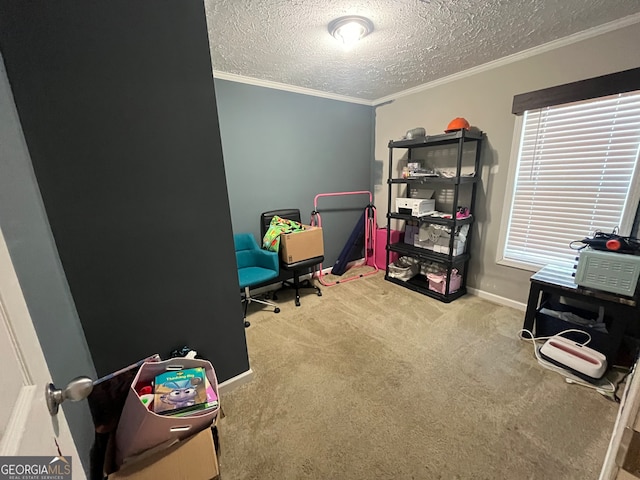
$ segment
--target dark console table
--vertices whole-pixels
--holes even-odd
[[[613,293],[577,286],[572,275],[575,270],[553,266],[545,266],[530,278],[530,288],[523,328],[533,332],[537,310],[550,296],[560,296],[575,299],[584,303],[605,308],[605,314],[610,320],[608,328],[608,333],[611,347],[609,352],[603,352],[610,360],[614,360],[620,346],[629,322],[640,320],[640,311],[638,297],[625,297]],[[568,322],[568,328],[581,328],[578,326],[572,327]]]

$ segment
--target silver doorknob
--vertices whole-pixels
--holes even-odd
[[[60,404],[66,400],[75,401],[79,401],[88,397],[92,391],[93,387],[93,381],[91,378],[84,376],[80,376],[70,381],[64,390],[56,388],[53,383],[49,383],[45,388],[45,396],[50,415],[53,416],[57,415]]]

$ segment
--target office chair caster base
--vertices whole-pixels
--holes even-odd
[[[249,321],[245,320],[244,323],[244,327],[247,328],[251,326],[249,325],[251,325]]]
[[[299,296],[297,296],[295,300],[295,305],[296,307],[300,307],[300,305],[301,305]]]
[[[276,314],[280,312],[280,308],[276,307],[274,310],[274,314],[275,312]]]
[[[322,291],[318,289],[317,294],[317,296],[322,296]]]

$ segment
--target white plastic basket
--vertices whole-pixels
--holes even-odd
[[[406,257],[401,257],[393,263],[389,265],[388,276],[394,278],[404,281],[407,281],[419,273],[420,269],[420,266],[417,260],[413,258],[404,256]]]

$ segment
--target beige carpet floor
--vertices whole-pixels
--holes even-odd
[[[248,314],[253,326],[246,330],[251,366],[255,374],[253,381],[230,392],[221,399],[225,416],[220,422],[222,480],[265,479],[597,479],[619,406],[592,390],[566,383],[560,375],[538,367],[530,344],[516,338],[524,313],[468,295],[448,305],[385,281],[383,273],[378,274],[324,289],[322,298],[310,292],[302,297],[302,307],[295,308],[292,293],[279,295],[280,314],[260,310],[254,303]]]

